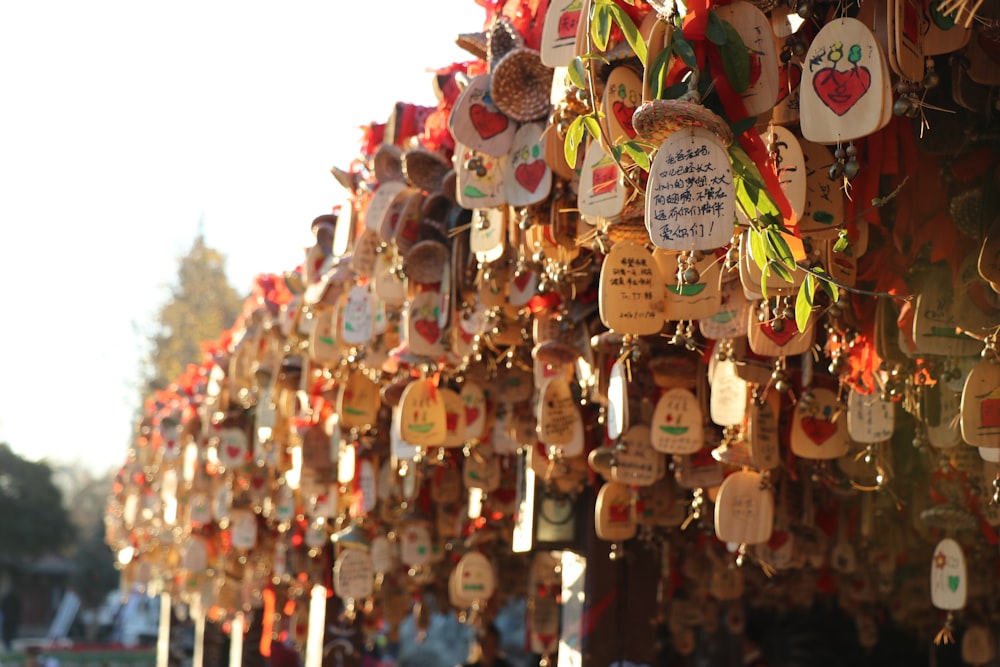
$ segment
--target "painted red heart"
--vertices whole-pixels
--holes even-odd
[[[459,326],[458,332],[460,339],[464,344],[468,345],[472,343],[475,337],[475,333],[467,331]]]
[[[530,192],[535,192],[546,172],[547,166],[543,160],[537,160],[530,163],[521,163],[515,170],[515,181]]]
[[[620,100],[615,100],[612,106],[612,110],[617,120],[622,126],[626,133],[628,139],[633,139],[636,135],[632,119],[637,107],[627,105]]]
[[[237,459],[241,456],[242,452],[242,448],[236,445],[226,445],[226,453],[230,459]]]
[[[799,87],[801,81],[802,71],[801,66],[794,64],[790,64],[779,69],[779,92],[776,104],[782,102],[792,91],[796,91]]]
[[[780,331],[774,329],[771,322],[764,322],[760,324],[761,332],[770,340],[780,347],[784,346],[799,332],[793,321],[784,321],[784,325]]]
[[[465,410],[466,424],[473,424],[479,416],[481,412],[479,408],[475,407],[466,407]]]
[[[831,437],[836,431],[838,426],[833,422],[822,418],[812,417],[806,417],[801,420],[802,431],[817,445],[821,445]]]
[[[472,104],[469,113],[473,126],[482,139],[488,139],[498,135],[505,131],[509,124],[509,119],[502,112],[496,111],[492,111],[482,104]]]
[[[871,83],[871,74],[868,68],[863,66],[856,66],[849,70],[843,71],[832,68],[825,68],[819,71],[813,79],[813,86],[816,93],[826,106],[839,116],[844,116],[869,90]]]
[[[530,282],[532,275],[530,271],[522,271],[516,274],[513,281],[518,290],[523,292]]]
[[[440,336],[440,328],[436,320],[428,319],[414,321],[413,327],[416,332],[429,343],[433,344],[437,342]]]

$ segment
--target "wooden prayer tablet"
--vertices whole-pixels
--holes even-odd
[[[541,61],[548,67],[567,67],[574,58],[577,28],[582,16],[582,0],[558,0],[550,3],[545,15],[540,46]]]
[[[505,173],[504,188],[506,201],[510,206],[521,207],[537,203],[547,198],[550,194],[552,182],[552,173],[544,158],[544,147],[542,141],[542,133],[544,126],[540,123],[527,123],[519,127],[514,137],[508,157]]]
[[[721,302],[720,286],[721,282],[722,259],[717,257],[712,253],[706,253],[698,260],[692,263],[698,277],[695,282],[680,284],[679,275],[684,273],[684,269],[678,267],[678,253],[656,249],[653,254],[661,270],[666,286],[663,316],[667,321],[695,320],[710,317],[718,313]]]
[[[703,416],[700,402],[690,390],[682,388],[673,388],[663,393],[657,402],[653,415],[651,427],[651,441],[653,448],[657,451],[669,454],[691,454],[701,449],[703,445]]]
[[[371,554],[366,550],[354,548],[344,548],[336,558],[333,569],[333,587],[337,596],[343,600],[352,600],[359,601],[373,595],[374,591],[375,571]]]
[[[537,410],[537,426],[538,440],[550,447],[561,447],[573,445],[578,436],[582,436],[582,420],[576,399],[574,398],[568,381],[563,377],[554,377],[544,386],[539,389],[539,400]]]
[[[794,413],[790,440],[793,454],[802,458],[818,460],[836,459],[846,454],[848,450],[848,441],[846,425],[834,392],[824,388],[810,388],[806,396],[800,398]]]
[[[636,109],[642,102],[642,79],[630,66],[620,65],[611,70],[606,83],[602,100],[602,105],[606,120],[608,132],[607,141],[613,145],[636,138],[636,132],[632,123],[632,118]]]
[[[771,23],[766,14],[751,3],[738,0],[730,4],[712,7],[720,18],[730,23],[736,30],[749,50],[750,60],[750,78],[749,85],[745,91],[740,93],[748,116],[758,116],[771,110],[778,99],[779,89],[778,59],[774,33]]]
[[[679,130],[668,137],[657,151],[650,168],[646,191],[645,221],[651,240],[657,247],[667,250],[711,250],[728,244],[733,234],[735,223],[735,193],[728,152],[721,140],[710,131],[698,126]]]
[[[601,320],[608,328],[620,333],[636,335],[646,335],[658,333],[662,329],[664,321],[661,313],[663,305],[665,288],[664,281],[652,256],[643,245],[630,241],[621,241],[614,244],[602,264],[599,285],[599,308]]]
[[[1000,448],[1000,364],[990,359],[982,359],[974,367],[966,379],[961,398],[961,432],[963,440],[970,445],[983,448]]]
[[[951,538],[945,538],[939,542],[935,549],[931,560],[930,575],[931,602],[935,608],[950,611],[959,610],[965,607],[967,595],[967,574],[964,554],[959,544]]]
[[[446,413],[443,399],[434,383],[431,379],[418,379],[409,383],[404,390],[400,402],[400,434],[407,442],[419,447],[441,446],[447,434]]]
[[[752,465],[761,470],[769,470],[777,468],[781,462],[779,427],[780,395],[775,391],[769,391],[764,401],[752,400],[749,405],[747,420],[747,438]]]
[[[624,433],[621,439],[622,446],[616,450],[611,469],[611,480],[635,486],[649,486],[655,483],[662,474],[663,468],[663,455],[653,448],[650,439],[650,427],[645,424],[635,424]]]
[[[620,215],[624,208],[628,189],[625,185],[622,171],[616,162],[604,150],[599,141],[590,141],[581,167],[577,202],[580,214],[589,218],[609,218]]]
[[[891,97],[890,81],[885,78],[883,55],[872,32],[859,20],[848,18],[839,18],[827,23],[814,38],[807,54],[800,95],[800,126],[804,138],[822,144],[834,144],[860,138],[874,133],[883,127],[883,106]]]
[[[472,79],[456,100],[449,119],[449,128],[456,141],[471,149],[494,156],[506,155],[510,151],[517,128],[517,123],[508,118],[494,103],[490,95],[491,79],[490,74],[482,74]]]
[[[703,336],[713,340],[743,338],[748,334],[747,319],[750,315],[750,304],[745,295],[741,282],[737,280],[730,280],[721,283],[720,298],[721,303],[718,310],[710,316],[699,320],[699,328]]]
[[[506,193],[504,187],[506,176],[508,157],[506,153],[501,156],[493,156],[473,149],[458,143],[455,148],[456,188],[455,196],[460,206],[470,209],[480,209],[500,206],[506,203]]]
[[[356,372],[348,374],[346,379],[341,384],[337,404],[340,428],[344,430],[370,428],[376,424],[381,403],[378,384],[374,382],[364,373]]]
[[[748,470],[744,470],[728,475],[719,488],[715,504],[715,528],[716,536],[720,541],[741,544],[757,544],[766,542],[770,539],[774,520],[774,504],[772,491],[763,484],[760,473]]]
[[[598,538],[606,541],[617,542],[628,540],[635,536],[637,529],[633,492],[628,485],[612,481],[604,483],[598,494],[595,505],[595,531]]]
[[[714,371],[710,377],[711,390],[710,403],[710,417],[712,422],[720,426],[742,424],[746,414],[748,394],[747,383],[738,376],[734,361],[728,359],[715,363]]]
[[[873,443],[886,441],[891,437],[894,430],[894,404],[889,401],[883,401],[879,392],[865,395],[852,390],[848,393],[847,410],[847,424],[848,434],[853,441],[860,443]]]
[[[775,149],[774,166],[781,189],[788,201],[793,213],[795,220],[801,220],[805,210],[807,198],[807,172],[804,153],[797,137],[788,129],[778,124],[761,132],[761,138],[765,145]]]
[[[844,212],[844,194],[840,182],[829,180],[829,170],[835,160],[829,149],[818,143],[802,140],[800,144],[805,162],[806,186],[806,199],[805,208],[799,220],[799,228],[802,235],[811,238],[837,238],[840,230],[845,223]]]
[[[379,185],[369,200],[365,218],[365,228],[371,231],[379,232],[386,222],[386,217],[389,213],[393,202],[400,193],[409,188],[403,181],[391,181]]]

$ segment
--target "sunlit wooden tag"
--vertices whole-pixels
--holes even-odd
[[[746,381],[739,377],[733,360],[728,359],[715,362],[710,377],[711,391],[709,407],[711,421],[720,426],[725,426],[741,424],[746,416],[748,393],[748,387]]]
[[[545,161],[542,140],[543,125],[539,123],[526,123],[517,130],[509,154],[504,183],[505,197],[510,206],[526,206],[540,202],[549,196],[552,183],[552,173]]]
[[[741,282],[737,280],[729,280],[721,284],[720,293],[721,304],[715,313],[706,318],[699,319],[699,329],[705,338],[713,340],[740,338],[747,336],[747,328],[746,324],[750,311],[750,304],[745,295]]]
[[[665,392],[658,400],[653,414],[651,429],[651,444],[656,451],[671,454],[692,454],[703,447],[702,411],[700,402],[692,392],[683,388],[674,388]]]
[[[983,359],[977,363],[967,377],[962,393],[961,404],[961,433],[964,441],[972,446],[996,448],[1000,446],[1000,364],[988,359]]]
[[[652,256],[643,246],[632,241],[621,241],[615,243],[602,264],[599,285],[599,309],[601,319],[605,326],[617,332],[635,335],[648,335],[658,333],[661,329],[664,321],[661,312],[664,300],[664,281]]]
[[[619,215],[623,210],[628,191],[624,184],[623,174],[619,166],[604,150],[599,141],[590,141],[581,166],[577,203],[581,215],[591,218],[609,218]]]
[[[364,373],[356,372],[348,374],[346,380],[341,383],[337,401],[337,408],[339,416],[339,426],[345,432],[356,428],[360,429],[375,426],[380,405],[379,385],[371,380]]]
[[[406,442],[418,447],[441,446],[445,439],[447,431],[445,404],[440,392],[431,379],[418,379],[409,383],[404,390],[399,402],[400,422],[400,434]]]
[[[779,90],[778,60],[774,34],[770,21],[765,13],[748,2],[739,1],[713,8],[720,18],[728,22],[736,29],[749,51],[750,59],[750,75],[748,88],[741,94],[748,116],[757,116],[771,110],[778,98]]]
[[[399,557],[401,562],[408,567],[419,567],[429,564],[432,558],[432,538],[429,527],[425,521],[406,521],[399,531]]]
[[[458,600],[460,608],[472,606],[478,603],[483,603],[491,598],[496,588],[496,577],[492,564],[482,553],[472,551],[463,555],[455,567],[452,577],[449,582],[453,603]]]
[[[604,484],[598,493],[595,505],[595,531],[598,538],[607,541],[618,542],[627,540],[635,536],[637,529],[634,500],[632,490],[628,485],[613,481],[609,481]]]
[[[607,394],[607,412],[606,419],[608,438],[616,441],[628,427],[629,421],[628,394],[626,360],[618,360],[613,364],[609,374]]]
[[[648,486],[657,481],[662,465],[662,455],[652,448],[650,440],[650,429],[648,425],[642,424],[634,424],[621,438],[622,447],[615,452],[611,473],[612,480],[635,486]]]
[[[612,145],[635,138],[636,132],[632,123],[632,118],[636,109],[642,102],[642,79],[630,66],[620,65],[611,70],[606,83],[602,100],[602,105],[606,119],[609,134],[608,141]]]
[[[393,270],[396,253],[394,247],[390,246],[376,256],[375,275],[374,280],[376,295],[387,304],[393,306],[401,305],[406,297],[406,289],[400,275]]]
[[[697,281],[689,284],[680,284],[679,274],[685,270],[678,267],[679,253],[657,249],[652,253],[666,284],[663,318],[670,321],[689,320],[698,320],[715,315],[718,311],[721,301],[720,291],[722,262],[711,253],[706,253],[693,263],[698,275]]]
[[[456,198],[460,206],[471,209],[486,208],[503,205],[506,201],[503,185],[506,171],[507,155],[495,156],[476,151],[459,143],[455,148],[456,162]]]
[[[463,483],[466,489],[480,489],[487,492],[495,491],[500,486],[501,478],[500,464],[497,456],[491,453],[476,451],[473,455],[465,457],[463,465]]]
[[[380,240],[390,244],[394,242],[403,220],[404,213],[408,213],[412,216],[416,203],[422,195],[419,191],[412,188],[403,188],[397,192],[389,203],[378,231]]]
[[[774,391],[769,391],[763,401],[751,401],[748,409],[747,428],[747,439],[750,456],[753,466],[761,470],[770,470],[778,467],[781,461],[780,449],[779,428],[780,395]]]
[[[919,353],[955,357],[973,356],[982,350],[982,342],[957,330],[952,312],[954,301],[954,294],[950,280],[950,274],[946,275],[942,272],[943,279],[926,281],[916,301],[913,318],[913,339]]]
[[[899,76],[909,81],[921,81],[925,73],[925,55],[923,51],[922,40],[928,29],[925,16],[921,10],[920,3],[907,0],[890,0],[888,8],[889,28],[889,64]]]
[[[582,0],[558,0],[549,4],[545,17],[540,46],[540,52],[542,63],[549,67],[567,67],[574,58],[577,28],[581,18]]]
[[[735,222],[735,192],[728,153],[723,143],[714,133],[699,126],[680,130],[669,136],[658,150],[650,167],[646,190],[645,221],[652,242],[658,247],[668,250],[710,250],[726,245],[732,236]]]
[[[487,422],[487,403],[485,394],[481,386],[468,380],[463,384],[460,394],[462,401],[466,426],[466,437],[470,440],[478,440],[484,438]]]
[[[806,204],[807,188],[807,173],[804,152],[796,136],[789,129],[776,124],[761,132],[761,138],[769,148],[773,146],[776,150],[775,154],[777,162],[774,166],[782,192],[785,194],[796,220],[800,220],[803,216]]]
[[[365,218],[365,226],[367,230],[378,233],[383,228],[392,208],[392,204],[400,193],[408,188],[403,181],[392,181],[387,183],[380,184],[368,201]]]
[[[929,443],[935,447],[941,449],[947,449],[958,446],[962,442],[960,420],[961,394],[954,392],[946,386],[939,386],[937,390],[925,394],[925,400],[937,402],[936,411],[939,416],[936,423],[925,422]]]
[[[247,460],[249,454],[247,434],[242,428],[226,427],[219,430],[217,450],[219,462],[227,468],[235,468],[244,464]]]
[[[712,456],[710,447],[706,447],[690,455],[680,455],[675,458],[675,479],[679,487],[684,489],[707,488],[718,486],[723,480],[723,469],[719,462]],[[705,428],[705,442],[719,442],[718,433],[711,428]]]
[[[231,547],[240,550],[251,550],[257,545],[258,531],[257,515],[249,509],[234,509],[229,512],[230,524],[229,528]]]
[[[538,390],[540,398],[537,411],[537,426],[538,440],[550,447],[568,447],[574,449],[583,443],[575,443],[576,439],[583,435],[582,420],[577,403],[572,394],[569,382],[564,377],[554,377]]]
[[[437,291],[428,290],[414,296],[408,304],[405,313],[407,340],[410,352],[417,356],[436,357],[443,353],[442,338],[440,323],[441,309],[440,305],[441,295]]]
[[[798,123],[799,119],[800,96],[803,66],[803,59],[793,55],[786,61],[778,63],[778,95],[776,103],[772,111],[771,120],[774,124],[783,125]],[[776,48],[783,47],[787,36],[776,35]],[[789,22],[784,18],[785,23]]]
[[[338,309],[322,307],[312,311],[312,318],[314,323],[309,335],[309,357],[313,363],[323,366],[330,366],[340,361],[341,356],[345,349],[339,340],[338,329]]]
[[[755,314],[751,314],[748,320],[748,340],[750,349],[756,354],[769,357],[794,356],[804,353],[811,348],[815,340],[816,332],[815,320],[817,316],[815,310],[809,319],[809,324],[804,332],[799,332],[795,321],[776,318],[761,322]]]
[[[465,405],[460,395],[454,390],[447,388],[439,388],[438,391],[445,405],[446,425],[447,430],[445,438],[441,446],[447,448],[462,447],[466,440],[466,426]]]
[[[745,588],[743,569],[729,566],[720,562],[713,562],[709,584],[709,593],[714,599],[722,601],[740,600],[743,596]]]
[[[951,538],[945,538],[939,542],[934,551],[931,563],[930,577],[931,599],[933,606],[938,609],[953,611],[965,608],[967,593],[967,574],[964,554],[959,544]]]
[[[369,286],[353,285],[344,297],[343,306],[338,318],[340,329],[340,340],[347,345],[360,345],[368,343],[373,338],[374,328],[374,304]]]
[[[749,299],[760,300],[762,296],[761,286],[763,279],[763,272],[755,257],[750,240],[750,231],[746,230],[741,235],[739,250],[739,277],[743,287],[745,296]],[[767,288],[769,296],[782,295],[787,295],[795,293],[805,278],[805,272],[797,268],[791,272],[791,282],[771,272],[767,278]],[[798,247],[802,248],[802,242],[789,234],[783,234],[785,240],[791,244],[797,241]],[[793,253],[797,250],[793,246]]]
[[[811,388],[808,396],[803,396],[796,405],[790,437],[792,452],[802,458],[820,460],[835,459],[847,453],[848,447],[845,419],[838,418],[839,408],[836,395],[833,391],[823,388]]]
[[[923,0],[922,4],[925,14],[925,24],[927,31],[922,37],[922,45],[924,54],[928,56],[939,55],[952,52],[962,48],[968,43],[972,32],[971,27],[964,27],[964,21],[956,23],[955,14],[945,16],[940,10],[940,5],[945,4],[943,0]]]
[[[969,254],[963,259],[955,273],[954,286],[955,299],[952,312],[957,326],[964,330],[984,335],[994,328],[1000,320],[1000,298],[990,285],[980,274],[978,268],[978,256]]]
[[[847,424],[848,434],[853,441],[860,443],[872,443],[885,441],[891,438],[894,428],[894,404],[888,401],[881,400],[879,392],[869,395],[862,394],[853,390],[849,392],[847,404]]]
[[[378,232],[366,229],[359,237],[355,246],[351,259],[351,268],[360,278],[371,279],[375,274],[376,258],[379,242]]]
[[[763,484],[760,473],[745,470],[733,473],[726,477],[718,490],[715,505],[715,533],[720,541],[741,544],[757,544],[766,542],[770,539],[774,517],[774,503],[772,491]]]
[[[814,38],[807,54],[800,95],[800,124],[803,138],[827,145],[852,140],[875,133],[883,126],[883,103],[891,97],[890,81],[884,77],[883,55],[872,32],[860,21],[850,18],[840,18],[828,22]]]
[[[840,229],[844,223],[844,197],[842,188],[829,178],[829,169],[835,160],[829,149],[818,143],[802,140],[800,144],[805,162],[806,186],[806,199],[805,208],[799,220],[799,229],[802,234],[811,238],[836,238]]]
[[[470,249],[480,263],[491,263],[503,256],[506,231],[507,211],[506,207],[500,208],[476,209],[473,214],[472,226],[470,230]]]
[[[472,79],[456,100],[449,119],[449,128],[456,141],[474,150],[496,156],[508,154],[514,139],[517,125],[498,109],[490,97],[491,77],[487,74],[482,74]]]
[[[351,600],[358,601],[372,596],[374,592],[375,570],[371,554],[367,550],[354,548],[345,548],[336,558],[333,570],[333,584],[336,595],[343,600]]]

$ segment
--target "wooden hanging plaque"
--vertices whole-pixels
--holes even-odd
[[[774,518],[774,504],[772,491],[762,483],[761,475],[753,471],[745,470],[731,474],[725,478],[718,491],[715,504],[715,529],[717,538],[721,541],[742,544],[757,544],[766,542],[770,539]]]
[[[599,287],[599,308],[601,320],[608,328],[620,333],[636,335],[648,335],[658,333],[664,325],[661,313],[664,297],[664,281],[652,256],[642,245],[631,241],[620,241],[613,246],[602,264]]]
[[[400,421],[400,432],[405,441],[418,447],[439,446],[444,442],[447,431],[445,404],[432,379],[416,379],[408,384],[402,394],[399,405]]]
[[[790,440],[793,453],[801,458],[823,460],[839,458],[848,452],[848,441],[844,419],[839,419],[839,408],[836,395],[833,391],[823,388],[811,388],[807,396],[801,397],[795,409]]]
[[[1000,364],[990,359],[983,359],[976,364],[966,379],[961,398],[961,433],[964,441],[972,446],[995,448],[1000,447]]]
[[[964,554],[959,544],[951,538],[945,538],[939,542],[934,551],[931,562],[930,577],[931,601],[935,608],[950,611],[959,610],[965,607],[967,594],[967,574]]]
[[[493,102],[490,94],[491,78],[489,74],[482,74],[472,79],[456,100],[449,119],[449,128],[456,141],[474,150],[496,156],[506,155],[510,151],[518,125],[509,119]]]
[[[526,123],[518,128],[514,137],[508,159],[504,181],[505,197],[509,205],[519,207],[531,205],[548,198],[552,184],[552,173],[545,161],[542,140],[543,125],[539,123]]]
[[[653,448],[657,451],[669,454],[692,454],[703,447],[702,411],[700,402],[692,392],[683,388],[674,388],[665,392],[657,402],[653,415],[651,428],[652,432],[651,440]]]

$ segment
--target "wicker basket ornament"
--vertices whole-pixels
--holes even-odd
[[[545,118],[549,114],[553,70],[543,64],[538,51],[519,46],[506,54],[496,65],[493,71],[491,81],[491,96],[493,101],[500,110],[511,119],[521,122],[530,122]]]

